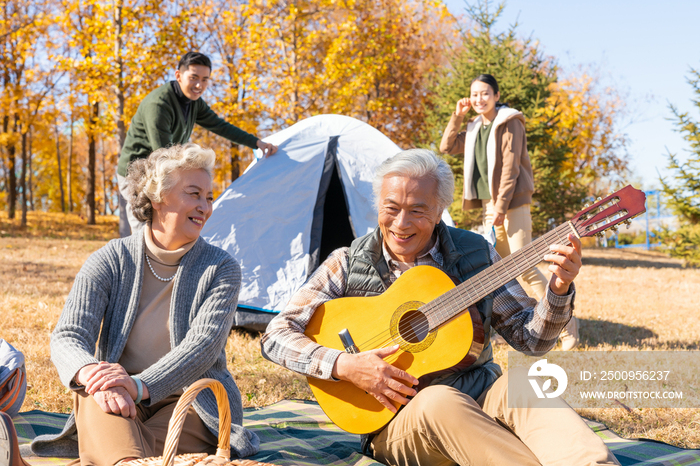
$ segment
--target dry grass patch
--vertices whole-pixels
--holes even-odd
[[[687,351],[700,349],[700,316],[696,309],[696,298],[700,293],[700,269],[685,268],[682,262],[655,251],[603,249],[584,249],[583,267],[576,281],[577,290],[575,315],[580,319],[581,344],[576,351],[650,351],[673,350]],[[597,409],[577,409],[578,414],[603,423],[623,437],[653,439],[686,448],[700,448],[700,409],[626,409],[621,406],[619,408]],[[495,348],[495,359],[502,367],[507,368],[507,353],[509,346]],[[541,265],[541,270],[546,273],[546,266]]]
[[[20,227],[21,212],[16,212],[16,218],[12,220],[8,218],[6,211],[0,211],[0,237],[50,238],[55,239],[107,240],[118,237],[118,216],[96,216],[96,225],[87,225],[86,220],[81,214],[73,213],[68,214],[48,212],[27,212],[27,227]]]
[[[700,316],[697,311],[696,299],[700,292],[700,270],[684,268],[682,261],[670,258],[658,252],[638,250],[594,250],[585,252],[583,270],[577,282],[578,289],[576,314],[581,320],[582,350],[698,350],[700,339]],[[700,409],[639,409],[630,411],[620,409],[579,409],[580,414],[604,423],[623,436],[655,439],[686,448],[700,448]]]
[[[700,319],[694,305],[695,297],[700,295],[700,270],[683,268],[680,262],[659,254],[640,251],[586,249],[583,267],[577,282],[576,314],[581,320],[582,344],[578,351],[625,350],[697,350],[700,339]],[[76,216],[57,225],[40,219],[27,231],[10,230],[5,217],[0,216],[0,241],[0,310],[0,335],[26,354],[30,389],[22,410],[40,409],[58,412],[69,412],[72,400],[60,383],[49,357],[49,339],[76,274],[88,256],[116,234],[116,221],[100,223],[97,229],[81,233],[82,221]],[[271,363],[260,355],[260,334],[236,330],[231,333],[228,343],[229,367],[240,388],[244,406],[262,406],[284,399],[312,399],[312,394],[304,378]],[[577,410],[580,414],[604,423],[622,436],[651,438],[687,448],[700,448],[700,409],[641,409],[628,411],[621,408]],[[496,347],[495,360],[506,368],[508,347]],[[86,235],[98,235],[105,235],[98,241],[86,240]],[[52,236],[63,239],[45,239]]]
[[[0,238],[0,295],[0,327],[4,338],[25,354],[29,387],[23,410],[38,409],[62,412],[69,410],[70,398],[66,395],[50,358],[49,339],[79,268],[89,255],[103,245],[104,241],[52,240],[29,238]]]
[[[262,357],[260,349],[260,334],[239,330],[234,330],[229,337],[227,345],[227,353],[229,357],[228,367],[237,383],[242,397],[244,407],[258,406],[265,406],[286,399],[301,399],[312,400],[313,396],[305,377],[299,375],[270,362]]]

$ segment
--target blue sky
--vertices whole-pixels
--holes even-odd
[[[686,80],[690,68],[700,69],[700,1],[688,0],[649,1],[611,0],[570,1],[566,0],[507,0],[504,12],[495,27],[500,31],[517,21],[519,34],[539,41],[542,50],[548,55],[554,56],[565,75],[581,65],[600,69],[601,84],[614,87],[628,98],[628,109],[632,112],[628,121],[623,122],[619,130],[627,134],[629,141],[630,164],[636,177],[643,181],[644,188],[650,189],[659,187],[657,171],[666,174],[666,151],[682,154],[688,147],[668,119],[671,115],[668,104],[672,103],[683,111],[690,111],[695,119],[700,119],[700,115],[690,101],[694,94]],[[464,0],[446,0],[447,6],[455,16],[464,15]]]

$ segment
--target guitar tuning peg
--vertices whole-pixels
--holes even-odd
[[[600,201],[603,199],[600,197],[599,196],[596,200],[596,202]]]
[[[626,226],[627,231],[630,227],[631,223],[625,222]]]
[[[587,203],[586,203],[584,206],[584,208],[587,208],[591,205]]]
[[[617,231],[618,229],[618,225],[615,225],[610,228],[614,231]]]

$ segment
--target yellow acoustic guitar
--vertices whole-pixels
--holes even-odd
[[[317,309],[306,328],[305,334],[320,345],[350,352],[366,351],[399,344],[400,349],[385,360],[419,379],[418,390],[446,371],[462,370],[478,358],[484,341],[483,327],[474,305],[498,288],[540,263],[552,244],[568,244],[567,235],[573,233],[580,237],[596,235],[623,222],[627,223],[645,211],[645,197],[643,192],[628,186],[578,213],[574,218],[457,286],[439,268],[420,266],[409,269],[382,295],[374,297],[350,297],[328,301]],[[378,431],[395,416],[372,396],[349,382],[334,382],[308,377],[309,384],[322,409],[337,426],[351,433],[363,434]]]

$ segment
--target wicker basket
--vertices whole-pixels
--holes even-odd
[[[164,445],[164,453],[162,457],[153,457],[134,460],[120,463],[121,466],[195,466],[215,465],[220,466],[276,466],[269,463],[265,463],[249,460],[230,460],[230,446],[231,418],[227,393],[221,383],[213,379],[200,379],[189,387],[178,401],[169,423],[168,431]],[[219,419],[219,435],[216,455],[209,455],[205,453],[183,454],[175,455],[178,447],[180,435],[186,418],[187,411],[199,393],[209,387],[213,392],[217,400]]]

